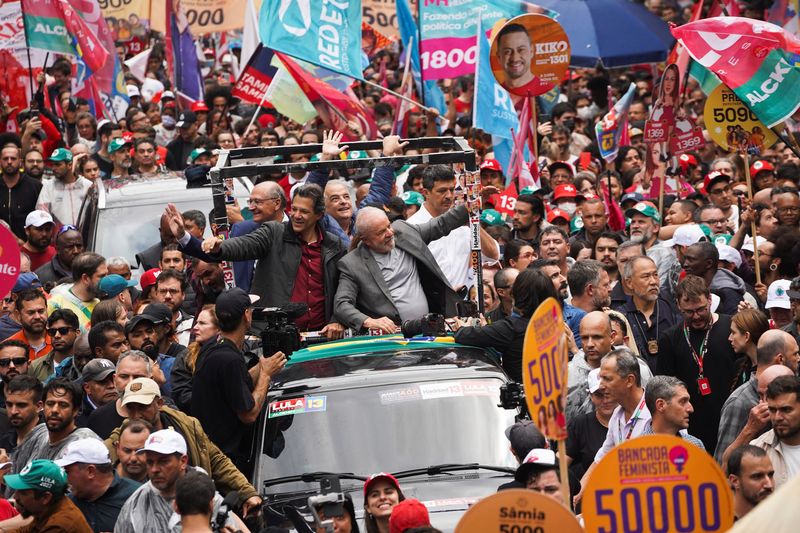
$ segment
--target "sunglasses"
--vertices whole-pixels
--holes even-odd
[[[59,235],[71,230],[74,231],[80,231],[77,227],[73,225],[67,224],[68,225],[64,225],[58,230],[57,235]]]
[[[67,335],[69,332],[73,330],[73,328],[69,327],[61,327],[57,328],[47,328],[47,334],[52,337],[54,337],[57,333],[63,336]]]
[[[28,361],[28,359],[24,357],[17,358],[0,359],[0,367],[7,367],[13,363],[15,367],[24,366]]]

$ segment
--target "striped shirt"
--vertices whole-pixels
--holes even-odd
[[[89,302],[85,302],[79,299],[72,291],[73,284],[63,284],[55,287],[51,292],[48,302],[48,315],[53,313],[57,309],[68,309],[72,311],[77,315],[82,333],[86,333],[89,328],[92,311],[99,300],[95,298]]]

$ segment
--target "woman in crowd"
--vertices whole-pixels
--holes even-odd
[[[762,334],[769,329],[769,322],[765,314],[755,309],[744,309],[733,316],[731,322],[729,341],[737,355],[743,356],[736,378],[731,390],[748,381],[751,373],[755,370],[756,364],[757,343]]]
[[[405,499],[398,482],[391,474],[381,473],[370,476],[364,486],[365,529],[367,533],[389,533],[389,520],[392,510],[397,504]]]
[[[220,332],[219,324],[213,306],[208,306],[201,310],[192,329],[193,342],[189,344],[187,352],[177,355],[171,374],[173,399],[180,408],[188,413],[191,405],[192,387],[192,379],[198,363],[197,359],[203,345],[208,342],[212,342],[216,340]]]

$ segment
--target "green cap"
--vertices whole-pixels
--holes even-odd
[[[189,161],[193,163],[196,159],[202,155],[210,153],[209,151],[204,148],[200,147],[192,150],[189,157]]]
[[[52,461],[43,459],[35,459],[23,468],[18,475],[6,475],[4,478],[4,483],[13,490],[21,490],[32,489],[37,491],[59,493],[63,492],[67,484],[67,475],[63,468]]]
[[[713,234],[711,228],[706,224],[704,223],[698,224],[708,240],[710,241],[712,240],[712,236]]]
[[[402,193],[401,197],[403,201],[406,205],[410,205],[421,206],[424,201],[423,195],[416,191],[406,191]]]
[[[578,232],[583,229],[584,225],[583,221],[581,216],[574,216],[570,221],[570,233],[574,233]]]
[[[493,209],[486,209],[481,212],[480,218],[480,222],[488,225],[489,226],[501,226],[505,224],[501,214],[497,211]]]
[[[131,143],[127,141],[122,138],[114,138],[109,144],[108,150],[109,154],[115,153],[117,151],[123,148],[123,147],[131,145]]]
[[[315,162],[320,160],[321,156],[321,154],[317,153],[318,154],[313,154],[310,158],[310,162]]]
[[[653,219],[657,223],[661,224],[661,218],[656,207],[652,202],[647,201],[643,201],[637,203],[632,207],[625,211],[625,216],[631,219],[634,214],[638,213]]]
[[[712,236],[712,241],[715,246],[718,246],[722,244],[727,245],[729,244],[733,236],[729,234],[716,234]]]
[[[61,162],[63,161],[67,162],[71,162],[73,158],[71,151],[65,148],[58,148],[54,150],[49,158],[49,161],[57,162]]]

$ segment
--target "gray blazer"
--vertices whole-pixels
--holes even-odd
[[[385,316],[400,324],[400,318],[378,265],[369,249],[362,242],[338,262],[339,281],[334,304],[334,319],[347,327],[361,329],[365,319]],[[430,242],[445,236],[468,221],[468,213],[462,205],[421,225],[412,225],[400,219],[392,223],[397,247],[415,258],[421,283],[427,298],[430,312],[442,314],[446,317],[456,316],[456,302],[460,299],[450,285],[427,246]]]

